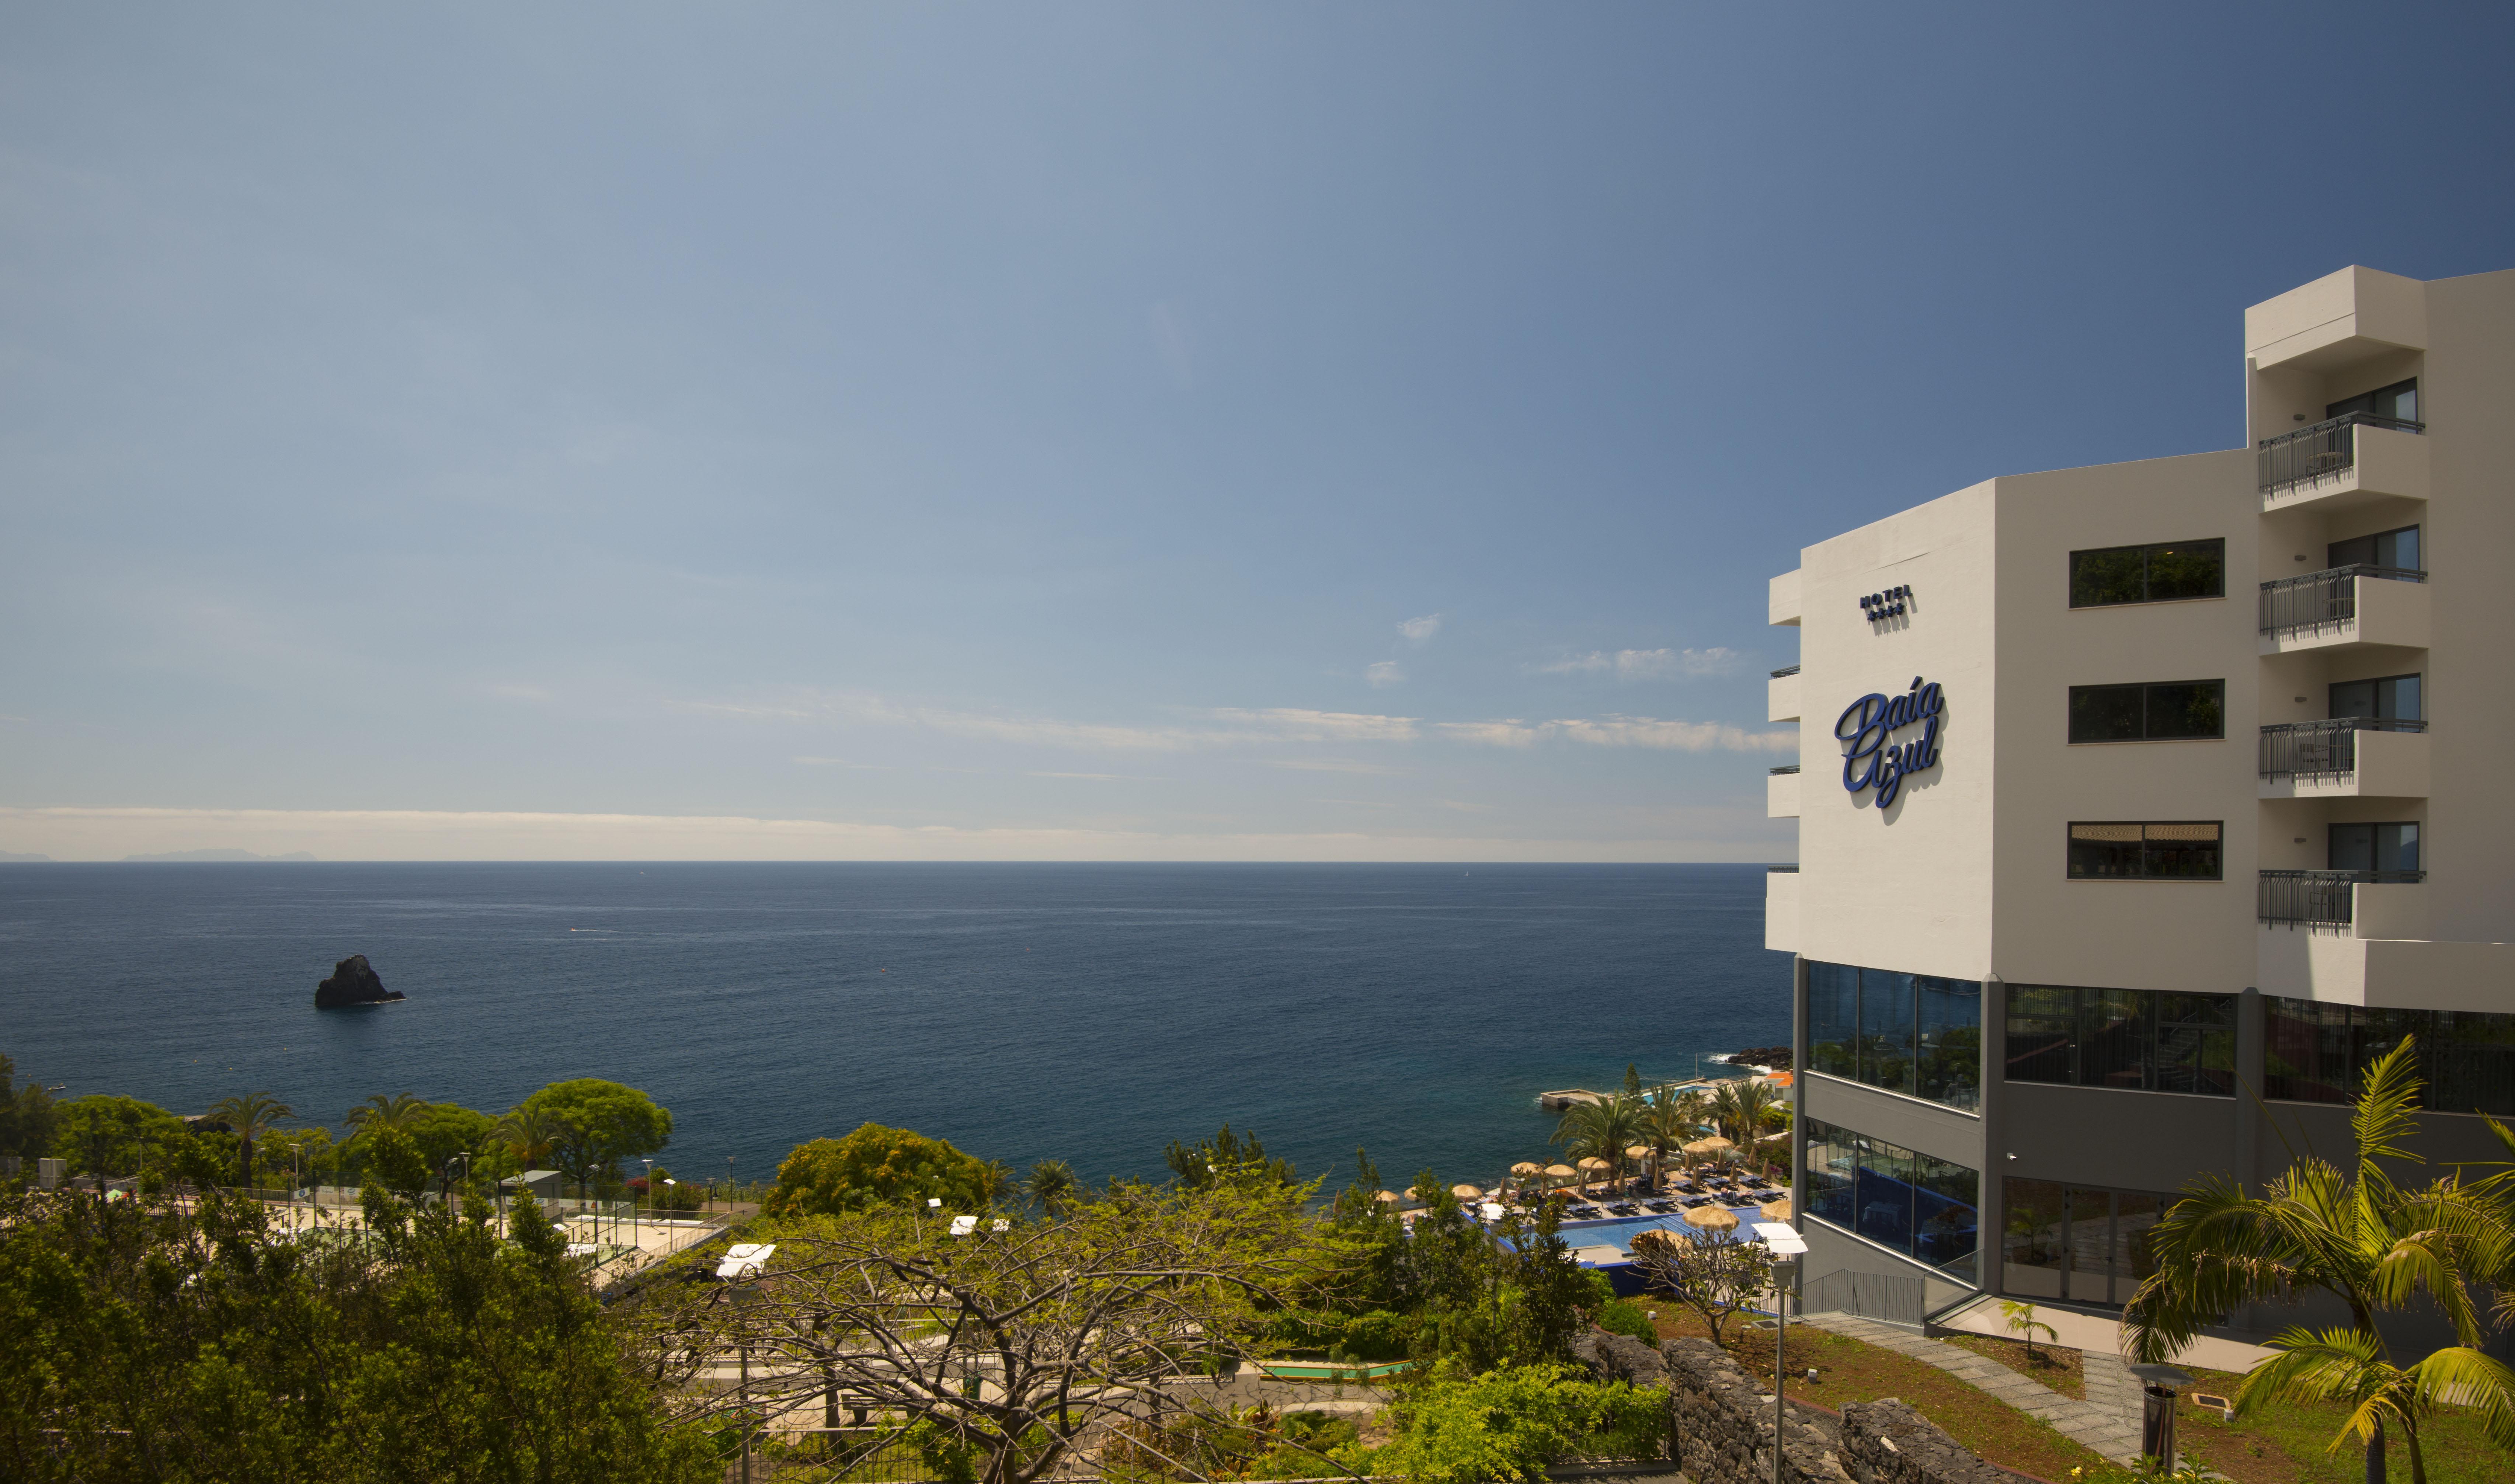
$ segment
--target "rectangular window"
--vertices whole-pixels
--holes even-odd
[[[2329,717],[2406,721],[2422,721],[2421,677],[2415,674],[2330,683],[2329,687]]]
[[[2067,1211],[2063,1187],[2059,1183],[2011,1177],[2002,1181],[2002,1235],[2000,1292],[2016,1298],[2058,1299],[2063,1297],[2066,1257]]]
[[[1981,1032],[1981,986],[1975,982],[1929,976],[1916,976],[1917,1008],[1916,1046],[1916,1095],[1968,1111],[1978,1110],[1980,1100]]]
[[[2011,1178],[2002,1181],[2000,1292],[2012,1298],[2067,1300],[2118,1307],[2125,1303],[2155,1267],[2153,1228],[2181,1198],[2158,1193],[2071,1186],[2051,1181]]]
[[[2265,996],[2265,1095],[2273,1099],[2340,1104],[2351,1102],[2369,1067],[2407,1037],[2414,1035],[2424,1107],[2436,1112],[2515,1116],[2515,1014],[2373,1009]]]
[[[1979,1242],[1979,1173],[1970,1168],[1930,1157],[1873,1136],[1812,1119],[1807,1126],[1808,1151],[1805,1171],[1810,1216],[1909,1256],[1964,1282],[1975,1282],[1973,1257]]]
[[[2230,1096],[2236,1092],[2234,1073],[2235,996],[2015,984],[2006,989],[2007,1060],[2005,1074],[2009,1081]]]
[[[2070,554],[2070,605],[2074,608],[2223,597],[2225,593],[2225,541],[2221,539],[2077,551]]]
[[[2074,744],[2123,741],[2223,738],[2224,680],[2216,680],[2069,687],[2069,741]]]
[[[2334,568],[2356,565],[2407,570],[2420,570],[2420,527],[2414,525],[2328,544],[2328,567]]]
[[[1981,988],[1978,982],[1809,961],[1808,968],[1809,1070],[1973,1112],[1979,1109],[1981,1070]]]
[[[1913,975],[1864,968],[1859,971],[1861,1023],[1859,1082],[1898,1092],[1911,1093],[1914,1088],[1915,1017]]]
[[[2417,422],[2417,381],[2413,378],[2382,389],[2328,404],[2326,419],[2334,419],[2355,413],[2405,422]]]
[[[2420,870],[2419,825],[2412,822],[2332,824],[2329,826],[2328,861],[2329,870],[2388,873],[2414,873]]]
[[[1852,967],[1810,961],[1808,968],[1811,1070],[1856,1081],[1859,1027],[1858,1010],[1858,969]]]
[[[2176,821],[2172,822],[2073,822],[2069,825],[2067,874],[2072,879],[2144,879],[2222,880],[2221,822]]]

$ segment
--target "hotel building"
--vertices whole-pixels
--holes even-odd
[[[1771,623],[1799,631],[1800,663],[1772,676],[1769,717],[1806,729],[1801,767],[1771,774],[1769,813],[1798,819],[1800,864],[1768,875],[1767,946],[1795,955],[1795,1171],[1806,1238],[1804,1303],[1916,1322],[1996,1295],[2101,1310],[2120,1307],[2148,1269],[2147,1231],[2185,1182],[2214,1173],[2259,1187],[2305,1148],[2345,1159],[2348,1098],[2369,1060],[2415,1032],[2427,1089],[2429,1160],[2505,1158],[2476,1113],[2515,1120],[2515,777],[2495,750],[2515,736],[2515,270],[2427,282],[2353,267],[2246,311],[2247,446],[2226,451],[1994,478],[1810,546],[1769,588]],[[2272,1321],[2235,1315],[2237,1335]]]

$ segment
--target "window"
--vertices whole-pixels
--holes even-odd
[[[2358,565],[2406,570],[2420,570],[2420,527],[2414,525],[2328,544],[2328,566],[2331,568]]]
[[[2153,879],[2222,880],[2221,822],[2074,822],[2069,825],[2067,874],[2072,879]]]
[[[2069,742],[2082,743],[2224,737],[2224,680],[2213,680],[2069,687]]]
[[[2331,718],[2365,718],[2382,720],[2414,721],[2423,719],[2421,676],[2416,674],[2330,683],[2328,715]]]
[[[2334,419],[2355,413],[2407,422],[2417,422],[2417,384],[2415,378],[2327,405],[2326,419]]]
[[[2406,1036],[2415,1036],[2424,1106],[2432,1111],[2515,1116],[2515,1014],[2377,1009],[2266,996],[2265,1000],[2265,1096],[2275,1099],[2342,1104],[2351,1102],[2366,1070]]]
[[[2155,1268],[2152,1230],[2180,1198],[2157,1193],[2072,1186],[2053,1181],[2011,1178],[2003,1180],[2000,1292],[2017,1298],[2058,1299],[2112,1306],[2123,1305]]]
[[[2223,539],[2077,551],[2070,555],[2070,606],[2084,607],[2223,597],[2225,592],[2225,543]]]
[[[2385,873],[2418,873],[2420,825],[2412,822],[2337,823],[2329,826],[2328,861],[2329,870]]]
[[[1809,968],[1810,1070],[1922,1098],[1970,1112],[1980,1107],[1981,990],[1978,982],[1810,961]]]
[[[1805,1176],[1809,1216],[1909,1256],[1969,1283],[1974,1281],[1974,1256],[1979,1242],[1979,1174],[1975,1170],[1919,1153],[1857,1132],[1809,1119]]]
[[[2236,1001],[2232,996],[2041,985],[2012,984],[2006,990],[2006,1081],[2227,1096],[2235,1094],[2234,1058]]]

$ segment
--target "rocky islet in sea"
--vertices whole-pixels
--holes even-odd
[[[364,955],[353,955],[337,963],[333,974],[319,983],[315,992],[315,1009],[350,1008],[395,1002],[406,998],[402,992],[387,990]]]

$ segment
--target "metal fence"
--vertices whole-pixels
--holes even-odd
[[[2363,426],[2423,433],[2424,424],[2359,413],[2352,413],[2257,443],[2257,486],[2262,494],[2276,494],[2342,475],[2355,468],[2356,429]]]
[[[2355,735],[2364,730],[2424,732],[2425,721],[2394,719],[2342,718],[2326,721],[2264,725],[2260,728],[2257,761],[2261,778],[2296,777],[2327,780],[2350,777],[2356,770]]]
[[[2414,884],[2424,881],[2424,871],[2317,871],[2266,870],[2259,872],[2257,917],[2265,925],[2337,931],[2354,924],[2354,886],[2359,884]]]
[[[1808,1283],[1802,1290],[1801,1312],[1841,1312],[1897,1324],[1919,1326],[1926,1309],[1926,1283],[1919,1276],[1872,1273],[1838,1269]]]
[[[2316,631],[2356,622],[2356,579],[2361,577],[2419,583],[2428,575],[2422,570],[2354,564],[2262,583],[2259,591],[2258,631],[2265,634]]]

